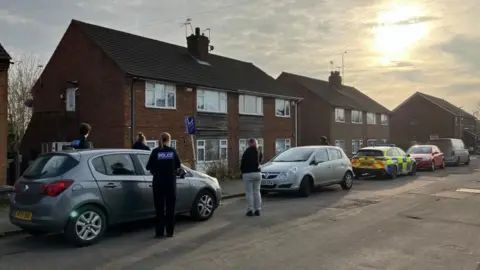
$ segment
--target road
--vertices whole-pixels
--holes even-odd
[[[461,188],[480,189],[480,168],[478,160],[474,160],[470,166],[453,167],[433,172],[420,172],[417,176],[401,177],[395,180],[358,180],[351,191],[344,191],[338,187],[323,188],[307,199],[284,195],[272,195],[264,198],[264,215],[260,217],[244,217],[244,198],[227,200],[211,220],[203,223],[194,223],[185,218],[179,221],[177,233],[173,239],[155,240],[150,222],[113,228],[99,244],[83,248],[72,248],[59,236],[36,238],[21,235],[0,240],[0,269],[70,269],[193,269],[198,270],[209,269],[329,269],[414,269],[425,270],[434,269],[471,270],[480,269],[480,194],[456,191]]]

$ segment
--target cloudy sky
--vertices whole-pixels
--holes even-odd
[[[475,0],[202,0],[40,0],[0,0],[0,41],[13,56],[17,57],[23,53],[37,54],[42,64],[46,64],[72,18],[121,30],[185,46],[185,29],[180,25],[187,18],[191,18],[194,27],[211,28],[211,39],[217,54],[252,62],[276,78],[282,70],[322,79],[327,79],[332,60],[334,69],[341,66],[341,52],[348,51],[345,55],[345,83],[354,86],[386,106],[392,109],[417,90],[446,99],[470,112],[474,111],[480,99],[480,32],[477,27],[480,21],[480,1]]]

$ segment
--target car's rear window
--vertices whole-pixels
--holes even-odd
[[[78,161],[72,157],[68,155],[62,154],[53,154],[51,155],[47,155],[41,156],[34,161],[31,165],[25,172],[23,176],[25,179],[29,179],[33,180],[35,179],[46,178],[57,177],[65,173],[77,165]]]
[[[379,157],[384,156],[384,153],[382,151],[378,150],[359,150],[355,155],[355,157]]]
[[[448,151],[452,149],[452,141],[450,140],[444,140],[438,139],[440,140],[431,140],[427,142],[428,144],[435,145],[441,149],[443,151]]]

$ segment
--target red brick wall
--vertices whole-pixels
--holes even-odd
[[[295,108],[293,105],[291,108],[291,117],[277,117],[275,114],[275,98],[264,98],[264,124],[265,126],[263,131],[264,147],[264,160],[271,159],[275,154],[275,143],[276,139],[290,139],[292,147],[296,146],[295,145]]]
[[[7,117],[8,113],[7,112],[8,76],[8,64],[0,63],[0,150],[0,186],[6,184],[7,176],[6,178],[7,168],[7,140],[8,132]]]
[[[96,148],[121,147],[125,145],[124,134],[128,133],[128,126],[129,122],[125,122],[123,117],[127,108],[122,105],[130,101],[125,100],[126,81],[124,75],[112,60],[105,55],[101,50],[82,33],[78,26],[72,23],[67,30],[33,89],[34,105],[33,110],[34,114],[22,142],[22,154],[28,159],[32,149],[40,152],[42,142],[69,141],[78,136],[78,127],[80,122],[88,122],[92,127],[92,132],[90,138]],[[65,89],[71,86],[66,81],[78,81],[79,90],[76,99],[76,112],[65,113],[65,101],[61,99],[61,95],[65,95]]]

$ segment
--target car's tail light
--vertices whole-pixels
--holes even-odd
[[[68,188],[74,181],[75,180],[65,179],[66,180],[61,180],[48,184],[43,185],[41,189],[41,194],[49,196],[54,197],[58,195]]]

